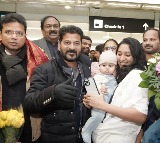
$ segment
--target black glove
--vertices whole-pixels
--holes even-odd
[[[66,81],[62,83],[55,86],[54,92],[55,96],[54,95],[54,100],[69,101],[79,100],[78,91],[77,87],[75,87],[71,85],[73,81],[73,78],[71,78]]]

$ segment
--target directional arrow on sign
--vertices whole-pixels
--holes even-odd
[[[115,32],[119,32],[136,33],[143,33],[150,27],[154,27],[155,23],[155,20],[147,19],[141,19],[125,18],[109,17],[92,16],[89,16],[89,31],[98,31]],[[97,21],[103,21],[103,23],[101,24]],[[96,24],[95,22],[96,20]]]
[[[148,27],[149,27],[147,23],[146,23],[142,26],[145,28],[146,31]]]

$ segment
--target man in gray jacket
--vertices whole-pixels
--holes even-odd
[[[42,48],[48,56],[50,60],[51,59],[54,57],[55,57],[55,52],[57,52],[58,48],[59,31],[60,27],[60,23],[58,19],[53,16],[45,16],[41,21],[41,29],[43,36],[43,38],[33,41],[36,45]]]

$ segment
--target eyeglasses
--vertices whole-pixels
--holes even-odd
[[[110,50],[114,51],[118,48],[115,46],[111,46],[113,47],[104,47],[104,50]]]
[[[25,33],[21,32],[23,31],[18,31],[6,30],[5,33],[7,36],[13,36],[14,33],[16,36],[17,37],[24,37]]]

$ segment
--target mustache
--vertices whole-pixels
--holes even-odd
[[[49,31],[49,34],[57,34],[57,32],[53,30]]]
[[[73,49],[74,50],[69,50],[65,52],[67,53],[77,53],[77,51]]]
[[[145,44],[147,45],[144,45],[144,47],[153,47],[153,46],[149,44]]]

